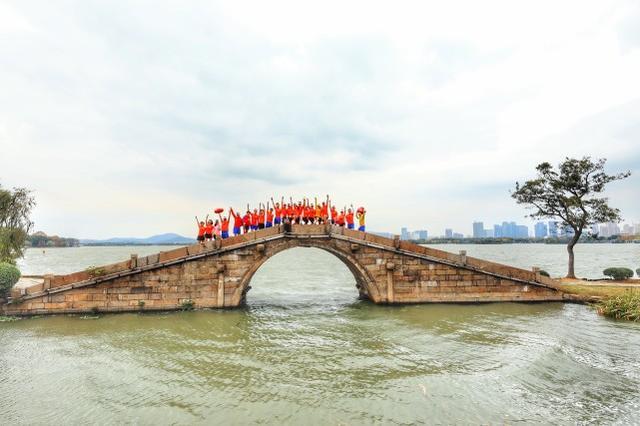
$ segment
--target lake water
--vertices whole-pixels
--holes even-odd
[[[18,261],[18,265],[24,275],[39,275],[47,273],[63,274],[75,272],[89,267],[118,262],[129,258],[132,253],[143,256],[174,248],[169,246],[140,246],[136,247],[92,247],[27,249],[24,258]],[[462,244],[429,245],[434,248],[457,253],[461,250],[466,250],[469,256],[529,269],[533,266],[537,266],[547,271],[553,276],[565,276],[567,267],[567,254],[565,245],[524,244],[480,245]],[[640,267],[640,244],[583,244],[576,247],[576,274],[581,277],[594,278],[602,277],[603,269],[613,266],[627,267],[635,270]]]
[[[601,423],[638,424],[640,409],[640,324],[603,319],[587,306],[555,303],[513,304],[377,306],[357,299],[356,283],[347,268],[332,255],[319,250],[298,248],[282,252],[265,263],[253,278],[246,307],[234,310],[155,314],[106,315],[96,319],[73,316],[56,316],[0,323],[0,423],[5,424],[76,424],[99,423],[174,424],[428,424]],[[49,249],[44,255],[29,250],[21,265],[25,273],[64,272],[127,258],[132,248]],[[530,260],[560,275],[565,264],[560,252],[545,253],[542,249],[555,246],[512,245],[508,246],[454,246],[453,250],[466,249],[469,254],[494,260],[525,266]],[[584,246],[583,259],[588,255],[599,262],[578,271],[597,271],[614,258],[628,263],[638,259],[637,246]],[[142,255],[159,250],[156,246],[132,249]]]

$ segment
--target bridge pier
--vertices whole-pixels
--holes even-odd
[[[217,264],[218,283],[217,300],[217,307],[221,308],[225,306],[225,272],[226,268],[224,264]]]
[[[387,289],[386,295],[387,303],[394,303],[394,287],[393,272],[395,268],[395,264],[391,262],[387,262],[385,266],[386,270],[386,291]]]

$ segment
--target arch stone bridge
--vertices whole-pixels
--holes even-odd
[[[378,304],[395,304],[441,302],[559,301],[565,298],[555,281],[540,274],[538,269],[526,270],[469,257],[462,251],[456,254],[421,246],[407,242],[329,225],[293,225],[289,233],[280,226],[208,243],[179,248],[144,257],[133,255],[127,261],[66,275],[46,275],[43,283],[23,289],[14,289],[8,302],[0,306],[0,312],[6,315],[31,315],[65,313],[143,311],[181,309],[192,305],[198,308],[219,308],[236,307],[243,304],[253,275],[264,262],[277,253],[293,247],[314,247],[330,252],[340,259],[354,275],[360,297]]]

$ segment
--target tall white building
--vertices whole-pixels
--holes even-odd
[[[473,237],[476,238],[484,238],[485,236],[484,230],[484,226],[483,222],[474,222],[473,225]]]
[[[616,235],[620,235],[620,230],[619,226],[615,223],[614,222],[610,222],[605,224],[600,225],[600,236],[607,238]]]

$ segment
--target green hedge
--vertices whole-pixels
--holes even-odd
[[[612,267],[604,270],[603,273],[604,275],[612,278],[615,280],[625,280],[631,278],[634,274],[632,269],[621,267]]]
[[[7,296],[10,292],[12,287],[17,283],[20,278],[21,274],[18,268],[11,264],[7,262],[2,262],[0,265],[0,297]]]

